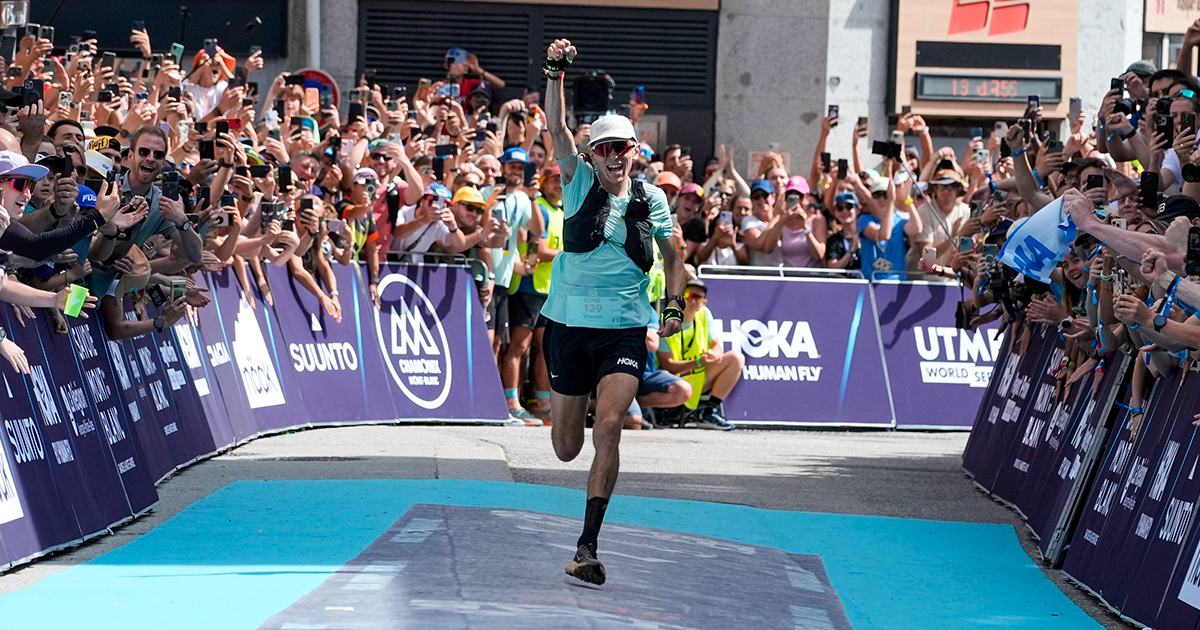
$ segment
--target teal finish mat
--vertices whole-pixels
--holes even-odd
[[[414,504],[521,509],[581,518],[585,496],[578,491],[545,486],[492,482],[401,480],[330,481],[236,482],[199,501],[150,532],[107,554],[49,577],[26,589],[0,596],[0,626],[7,630],[87,629],[94,630],[250,630],[297,602],[368,547]],[[908,520],[879,517],[776,511],[724,504],[617,496],[608,509],[606,522],[670,530],[779,549],[787,553],[819,555],[854,629],[938,629],[1023,628],[1039,630],[1101,628],[1053,585],[1023,551],[1012,526]],[[621,571],[621,558],[609,558],[610,571]]]

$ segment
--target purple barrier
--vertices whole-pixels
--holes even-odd
[[[1200,617],[1200,563],[1196,554],[1197,532],[1195,506],[1200,487],[1195,471],[1198,445],[1195,439],[1198,429],[1190,423],[1200,396],[1200,374],[1186,371],[1181,385],[1179,375],[1159,379],[1144,406],[1146,413],[1139,435],[1131,436],[1128,413],[1123,412],[1067,554],[1064,572],[1103,598],[1113,608],[1142,623],[1163,627],[1192,627]]]
[[[924,429],[969,429],[990,380],[994,362],[1004,342],[997,322],[973,331],[955,328],[955,313],[963,292],[958,285],[942,283],[885,281],[873,285],[883,349],[893,400],[897,428]]]
[[[1020,439],[1017,434],[1018,425],[1034,400],[1034,394],[1050,360],[1055,356],[1061,357],[1062,349],[1055,335],[1047,330],[1035,330],[1027,348],[1023,348],[1020,340],[1016,340],[1003,355],[1003,363],[997,363],[996,378],[992,378],[995,388],[988,387],[988,395],[982,403],[963,456],[963,467],[984,490],[991,491],[1002,469],[1025,464],[1018,458],[1009,458],[1009,450],[1014,440]]]
[[[890,427],[894,425],[889,391],[869,284],[864,280],[837,279],[705,277],[708,288],[708,305],[714,316],[718,338],[747,357],[742,379],[723,405],[731,421],[748,424],[756,423],[877,426]]]
[[[365,303],[363,310],[374,320],[374,326],[362,325],[363,335],[374,332],[390,383],[379,385],[380,391],[391,391],[398,417],[469,421],[489,420],[500,421],[508,418],[503,391],[488,340],[478,293],[467,269],[431,266],[383,264],[379,289],[383,310],[378,310]]]

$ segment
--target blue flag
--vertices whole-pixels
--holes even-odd
[[[1069,250],[1075,236],[1075,227],[1065,210],[1060,196],[1030,217],[1017,223],[1009,230],[1004,247],[999,256],[1001,261],[1026,276],[1048,284],[1051,273]]]

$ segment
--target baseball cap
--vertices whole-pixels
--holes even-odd
[[[469,54],[465,48],[457,46],[449,49],[446,53],[445,57],[448,59],[453,58],[453,63],[464,63],[467,61]]]
[[[846,203],[858,206],[859,201],[856,195],[852,192],[847,191],[840,193],[835,197],[834,204],[836,205]]]
[[[707,294],[708,289],[706,283],[699,278],[693,277],[686,282],[685,288],[690,288],[694,287],[703,290]]]
[[[888,188],[888,183],[887,179],[882,177],[874,180],[870,188],[870,193],[886,192]]]
[[[1200,203],[1191,197],[1186,195],[1175,195],[1166,198],[1159,204],[1158,213],[1155,217],[1156,220],[1164,221],[1168,223],[1176,217],[1183,216],[1190,220],[1200,218]]]
[[[10,151],[0,151],[0,177],[27,177],[35,180],[40,179],[49,173],[49,169],[43,166],[32,164],[21,154]]]
[[[358,169],[355,171],[353,181],[356,183],[363,183],[368,180],[372,180],[379,181],[379,178],[376,172],[370,168],[363,167]]]
[[[679,194],[681,195],[693,194],[703,199],[703,189],[698,184],[692,183],[688,183],[683,186]]]
[[[88,142],[86,149],[89,151],[97,151],[105,149],[110,149],[120,151],[121,147],[120,143],[115,137],[106,135],[98,135],[96,138]]]
[[[1127,68],[1126,72],[1131,72],[1140,76],[1149,76],[1154,74],[1157,72],[1157,68],[1153,61],[1149,60],[1140,60],[1134,62]]]
[[[448,188],[441,184],[437,183],[431,183],[423,190],[423,196],[431,196],[440,197],[444,199],[450,199],[452,196]]]
[[[657,180],[657,186],[661,188],[666,187],[671,187],[676,191],[680,191],[682,187],[682,182],[678,175],[670,171],[664,171],[659,176]]]
[[[594,147],[600,143],[622,140],[637,142],[636,132],[630,120],[624,116],[617,114],[607,114],[596,119],[590,126],[590,137],[588,147]]]
[[[528,153],[523,149],[519,147],[512,147],[505,151],[500,160],[501,165],[513,162],[529,163],[529,158]]]
[[[762,191],[771,194],[775,193],[774,186],[767,180],[761,179],[753,182],[751,186],[751,193]]]
[[[78,187],[77,203],[82,208],[95,208],[97,201],[97,192],[93,191],[85,185],[81,184]]]
[[[464,203],[485,206],[486,202],[479,190],[472,186],[462,186],[455,194],[452,201],[455,203]]]
[[[106,136],[114,139],[114,141],[121,131],[117,128],[109,125],[101,125],[94,129],[97,137]],[[119,148],[119,144],[116,148]]]
[[[933,180],[928,183],[935,185],[958,185],[961,189],[962,185],[962,182],[957,172],[952,169],[942,169],[935,172]]]
[[[87,168],[106,178],[113,169],[113,164],[111,159],[95,150],[89,150],[85,152],[85,160]]]
[[[489,101],[493,98],[493,93],[490,87],[486,83],[480,82],[473,87],[469,92],[468,97],[477,94],[483,94]]]
[[[386,138],[378,138],[372,141],[371,141],[368,147],[368,152],[371,152],[377,149],[386,148],[390,141]]]
[[[542,175],[539,181],[543,182],[550,177],[561,176],[561,171],[559,165],[555,163]]]
[[[791,177],[786,185],[785,192],[798,192],[801,194],[809,194],[811,189],[806,179],[803,176],[797,175]]]

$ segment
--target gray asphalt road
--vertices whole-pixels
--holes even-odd
[[[625,431],[622,440],[622,470],[616,491],[621,494],[742,504],[766,509],[810,511],[1014,525],[1027,552],[1036,558],[1036,545],[1017,515],[979,492],[961,471],[961,453],[968,436],[963,433],[768,431],[707,432],[696,430]],[[0,592],[19,589],[63,569],[96,556],[150,530],[195,501],[233,481],[243,479],[440,478],[512,481],[584,489],[591,459],[589,446],[575,462],[561,463],[554,457],[547,428],[416,426],[377,426],[318,429],[260,439],[184,470],[158,487],[162,503],[146,517],[85,545],[0,576]],[[1043,571],[1082,608],[1109,629],[1133,629],[1055,571]]]

